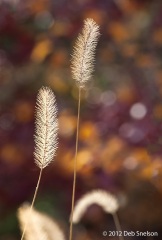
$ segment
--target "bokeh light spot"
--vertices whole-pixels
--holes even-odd
[[[137,167],[138,163],[136,159],[133,157],[129,157],[125,159],[123,164],[125,168],[129,170],[133,170]]]
[[[109,106],[113,105],[116,101],[116,94],[112,91],[107,91],[105,92],[104,92],[101,94],[100,101],[104,104],[108,106]]]
[[[147,109],[145,105],[139,102],[140,103],[136,103],[131,107],[130,112],[131,117],[135,119],[140,119],[144,118],[147,112]]]
[[[35,18],[35,25],[39,28],[44,30],[47,29],[53,25],[54,21],[54,20],[50,12],[46,11],[41,11],[43,12],[38,13]]]
[[[131,142],[136,143],[140,142],[142,139],[143,141],[143,139],[145,135],[143,131],[137,127],[130,123],[126,123],[124,124],[120,127],[119,132],[121,136],[130,140]]]

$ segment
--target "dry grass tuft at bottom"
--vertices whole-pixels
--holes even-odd
[[[18,217],[20,224],[21,229],[23,230],[26,224],[27,218],[28,220],[30,216],[30,221],[28,221],[28,224],[25,233],[25,240],[65,240],[64,234],[63,233],[61,229],[54,220],[45,214],[37,211],[38,210],[32,209],[32,212],[29,204],[23,204],[18,210]]]

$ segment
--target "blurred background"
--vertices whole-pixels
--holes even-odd
[[[20,239],[20,233],[18,221],[16,216],[17,210],[25,201],[31,202],[39,173],[39,169],[34,163],[33,153],[34,147],[33,135],[34,131],[34,117],[36,96],[41,86],[50,86],[56,94],[59,114],[59,146],[56,157],[52,164],[44,170],[38,196],[36,200],[35,207],[53,217],[60,225],[68,237],[69,218],[71,207],[71,201],[77,110],[78,90],[75,83],[72,79],[70,69],[70,61],[74,43],[82,27],[85,18],[92,17],[100,26],[101,35],[97,48],[95,70],[93,77],[86,89],[82,92],[78,163],[76,200],[90,190],[100,188],[114,193],[119,199],[122,206],[119,212],[119,216],[123,231],[158,231],[159,237],[130,238],[133,239],[162,239],[162,195],[162,0],[141,0],[48,0],[0,0],[0,240],[15,240]],[[98,206],[91,206],[83,217],[81,222],[74,227],[74,235],[76,240],[85,240],[112,239],[101,235],[103,230],[115,230],[112,217],[105,214]]]

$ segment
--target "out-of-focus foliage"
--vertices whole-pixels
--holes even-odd
[[[141,230],[158,231],[160,236],[162,216],[162,91],[162,2],[150,0],[73,0],[69,1],[63,0],[56,1],[52,0],[25,1],[21,0],[0,0],[0,7],[0,217],[0,239],[18,239],[18,225],[15,221],[16,210],[22,202],[31,200],[38,174],[38,170],[33,160],[34,109],[37,91],[43,85],[51,86],[56,95],[59,113],[59,147],[55,161],[44,173],[36,206],[57,218],[67,229],[71,200],[73,164],[75,145],[75,140],[78,90],[71,77],[70,68],[70,62],[73,46],[85,18],[92,17],[100,26],[101,37],[97,48],[95,72],[92,80],[82,94],[78,162],[77,198],[87,191],[96,188],[103,188],[117,194],[124,205],[120,212],[120,216],[123,230]],[[92,207],[84,218],[82,223],[75,231],[78,240],[102,239],[101,231],[114,229],[112,219],[102,213],[100,209]]]

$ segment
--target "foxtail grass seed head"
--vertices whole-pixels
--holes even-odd
[[[29,222],[26,229],[25,234],[25,240],[66,240],[62,231],[55,221],[48,216],[42,213],[37,211],[34,209],[33,208],[31,212],[30,205],[28,204],[23,204],[18,210],[18,217],[20,224],[20,228],[23,230],[26,224],[26,221],[29,217]]]
[[[84,88],[86,83],[91,77],[93,70],[94,66],[95,52],[96,47],[100,33],[99,32],[99,26],[95,23],[96,22],[92,19],[89,18],[84,21],[84,26],[81,34],[79,35],[75,45],[72,57],[71,65],[72,73],[72,78],[76,80],[79,87]]]
[[[54,94],[50,88],[46,87],[42,87],[39,91],[37,98],[36,105],[36,117],[35,126],[36,126],[34,139],[35,141],[35,150],[34,152],[35,162],[39,168],[45,168],[53,159],[56,153],[58,142],[57,135],[58,137],[58,126],[57,109],[56,102]]]
[[[118,210],[119,206],[118,201],[116,197],[110,193],[103,190],[95,190],[91,192],[86,194],[80,199],[79,199],[74,208],[73,221],[73,223],[78,223],[90,205],[95,204],[96,204],[103,208],[103,210],[107,213],[113,214],[114,213]]]

